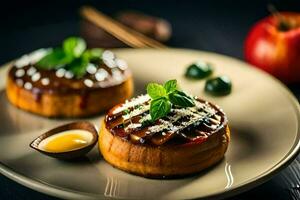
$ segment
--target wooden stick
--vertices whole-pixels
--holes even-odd
[[[137,48],[150,48],[148,47],[160,49],[163,48],[167,48],[166,46],[140,33],[124,25],[109,17],[97,10],[93,8],[88,6],[85,6],[81,8],[81,15],[86,19],[101,28],[126,44],[132,47]]]

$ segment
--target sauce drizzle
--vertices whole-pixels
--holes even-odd
[[[203,142],[211,135],[217,132],[226,125],[227,119],[223,111],[218,107],[210,103],[195,97],[195,106],[193,107],[182,108],[174,105],[170,112],[166,117],[159,119],[154,122],[150,122],[151,117],[149,113],[150,105],[149,107],[150,99],[148,95],[141,95],[113,108],[106,117],[106,127],[113,134],[135,143],[141,144],[160,145],[174,143]]]

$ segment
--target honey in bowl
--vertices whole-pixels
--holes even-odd
[[[89,152],[93,148],[97,142],[98,138],[98,133],[95,126],[88,122],[76,122],[57,127],[46,132],[35,139],[29,146],[43,154],[56,158],[68,160],[79,157],[83,156]]]
[[[41,149],[48,152],[58,152],[58,153],[71,151],[76,150],[82,148],[86,146],[92,142],[93,137],[91,133],[85,130],[82,130],[79,129],[75,130],[69,130],[58,133],[47,138],[42,141],[41,142],[38,146]]]

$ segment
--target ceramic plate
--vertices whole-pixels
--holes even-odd
[[[137,94],[145,92],[144,87],[149,81],[163,82],[169,79],[177,79],[182,89],[192,94],[206,99],[221,106],[228,116],[232,134],[232,139],[228,150],[224,159],[212,168],[193,176],[181,179],[165,180],[158,180],[148,179],[129,174],[114,168],[105,162],[99,154],[97,148],[93,149],[84,160],[76,162],[64,162],[43,155],[28,147],[32,140],[45,131],[58,125],[70,122],[70,120],[54,119],[49,119],[25,112],[16,108],[9,104],[5,95],[5,78],[8,67],[2,68],[0,74],[0,128],[0,171],[6,176],[32,189],[55,196],[70,199],[128,198],[133,199],[151,199],[155,198],[168,199],[215,198],[227,197],[249,189],[267,180],[291,161],[297,154],[300,146],[299,139],[299,106],[297,101],[287,89],[275,79],[245,63],[229,57],[205,52],[179,49],[157,50],[146,49],[144,50],[124,49],[115,51],[119,56],[127,60],[129,65],[133,72]],[[184,73],[187,66],[197,60],[201,60],[213,63],[215,70],[214,75],[227,75],[233,80],[233,92],[228,96],[215,98],[207,95],[203,92],[204,81],[195,81],[184,79]],[[98,125],[102,115],[88,119]]]

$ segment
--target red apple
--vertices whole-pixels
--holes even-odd
[[[281,12],[274,15],[269,16],[259,21],[253,26],[248,34],[245,42],[244,51],[246,61],[257,67],[262,69],[286,83],[291,83],[300,82],[300,13],[288,12]]]

